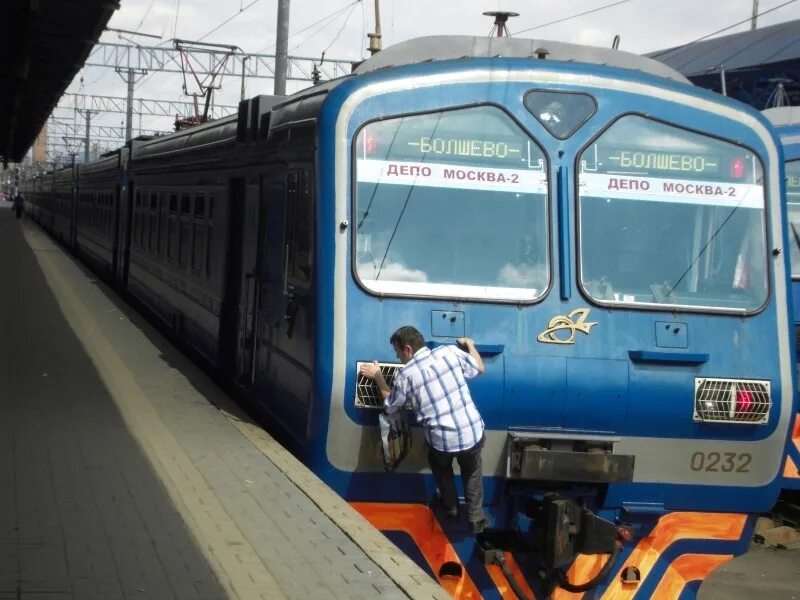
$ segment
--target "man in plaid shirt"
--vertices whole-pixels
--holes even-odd
[[[488,523],[482,508],[483,497],[481,452],[484,442],[484,423],[473,402],[466,380],[484,372],[484,365],[472,339],[459,337],[457,344],[467,352],[454,345],[442,346],[429,350],[422,335],[415,327],[403,326],[391,336],[390,341],[398,358],[404,365],[397,374],[391,389],[387,384],[377,363],[361,365],[361,374],[375,381],[383,397],[386,412],[393,413],[409,402],[425,432],[428,449],[428,460],[438,487],[440,506],[448,517],[457,518],[458,504],[452,462],[456,458],[461,470],[470,529],[474,533],[480,533]]]

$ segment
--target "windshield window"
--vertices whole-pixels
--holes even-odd
[[[751,153],[736,145],[636,116],[627,116],[619,120],[581,154],[579,162],[580,276],[583,289],[594,299],[607,303],[648,304],[750,310],[760,307],[767,299],[767,254],[765,238],[765,205],[761,162]]]
[[[790,257],[791,271],[793,279],[800,279],[800,160],[796,160],[787,162],[785,167],[786,173],[786,186],[788,211],[790,246],[791,250]]]
[[[367,124],[356,138],[355,259],[357,276],[366,288],[379,293],[497,300],[530,301],[540,298],[550,281],[547,218],[547,181],[544,154],[507,114],[496,108],[486,106],[403,117]]]

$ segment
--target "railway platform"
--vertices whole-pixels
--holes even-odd
[[[0,600],[124,599],[322,598],[441,599],[449,597],[442,588],[258,426],[201,371],[160,336],[142,317],[45,235],[32,221],[16,220],[7,206],[0,206],[0,544]]]

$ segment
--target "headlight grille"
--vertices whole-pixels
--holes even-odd
[[[364,376],[359,373],[361,365],[366,363],[362,362],[358,362],[356,366],[357,377],[355,399],[355,406],[361,408],[370,408],[383,409],[383,400],[379,390],[374,381]],[[403,365],[396,363],[379,363],[383,376],[387,384],[392,387],[394,379],[397,373]]]
[[[770,382],[763,380],[751,380],[708,378],[695,378],[695,389],[694,421],[737,424],[762,424],[768,421],[770,409],[772,404]]]

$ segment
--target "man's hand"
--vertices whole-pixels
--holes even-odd
[[[365,363],[361,365],[359,372],[362,375],[372,380],[376,380],[379,375],[382,380],[382,375],[380,367],[377,361],[373,361],[372,363]]]
[[[461,337],[456,340],[457,345],[468,350],[469,350],[470,345],[474,346],[474,342],[475,341],[470,338],[466,337]]]
[[[383,376],[381,369],[377,361],[373,361],[372,363],[366,363],[362,364],[359,370],[359,373],[375,382],[383,399],[385,399],[390,395],[391,391]]]
[[[461,337],[456,340],[456,343],[472,356],[476,363],[479,373],[484,373],[485,368],[481,357],[476,347],[473,339],[466,337]]]

